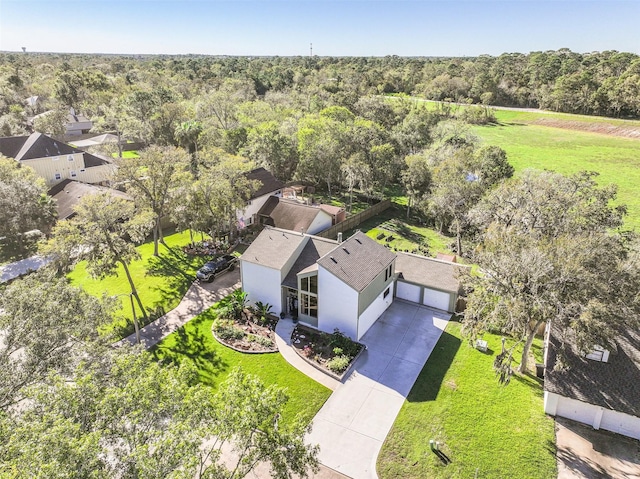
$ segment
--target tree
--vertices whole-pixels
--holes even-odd
[[[89,351],[94,351],[99,338],[97,329],[110,320],[113,305],[105,300],[101,301],[68,284],[65,278],[55,278],[48,272],[40,272],[12,282],[0,295],[0,329],[2,336],[0,343],[0,412],[23,399],[27,388],[46,379],[52,370],[62,374],[69,374],[80,360],[86,359]]]
[[[261,462],[269,463],[273,478],[288,478],[295,474],[306,477],[309,469],[317,470],[317,448],[305,445],[304,436],[310,427],[297,418],[286,418],[283,411],[288,398],[284,391],[274,386],[269,387],[236,369],[214,395],[208,387],[197,383],[197,369],[187,361],[177,366],[153,362],[150,355],[119,351],[98,367],[86,362],[78,368],[71,383],[58,376],[34,389],[24,411],[13,413],[11,428],[0,425],[6,444],[0,451],[0,472],[19,471],[23,476],[67,478],[80,477],[150,479],[159,477],[233,479],[245,477]],[[223,447],[238,452],[236,461],[222,460]]]
[[[54,137],[62,137],[66,131],[67,118],[69,114],[67,110],[63,108],[55,108],[57,109],[50,110],[35,117],[33,123],[34,130]]]
[[[139,158],[121,158],[118,162],[118,168],[115,179],[124,183],[127,192],[131,194],[140,208],[152,210],[154,217],[154,226],[153,230],[154,246],[154,255],[158,256],[158,242],[164,243],[161,223],[163,216],[167,214],[172,203],[181,199],[175,197],[175,192],[182,192],[180,186],[186,183],[191,177],[189,171],[190,157],[184,150],[174,147],[166,147],[152,146],[140,152]]]
[[[519,370],[526,373],[528,354],[537,329],[545,322],[552,323],[564,346],[573,340],[582,352],[587,352],[595,346],[611,347],[616,333],[621,327],[639,323],[640,303],[636,293],[640,284],[640,267],[637,250],[627,236],[611,230],[622,225],[624,208],[610,206],[615,197],[615,187],[598,188],[591,174],[583,173],[567,177],[554,173],[527,171],[522,177],[502,185],[495,190],[472,212],[475,222],[483,228],[481,241],[473,257],[483,272],[481,277],[467,277],[466,282],[469,290],[464,329],[473,334],[492,326],[514,336],[524,344]]]
[[[44,180],[38,176],[32,168],[22,166],[19,162],[0,155],[0,237],[4,237],[6,242],[20,247],[22,234],[35,229],[39,230],[44,233],[48,233],[55,222],[56,216],[55,205],[50,197],[46,194],[47,190]]]
[[[341,169],[343,175],[347,182],[349,193],[349,202],[348,209],[350,213],[352,209],[353,188],[358,181],[361,186],[365,184],[372,174],[369,167],[365,162],[363,158],[364,154],[353,154],[342,164]]]
[[[429,193],[431,185],[431,171],[429,167],[428,160],[424,155],[410,155],[405,158],[406,168],[401,175],[401,180],[407,195],[407,218],[409,218],[411,205],[418,203]]]
[[[136,211],[133,202],[120,198],[115,198],[104,192],[93,195],[85,196],[76,208],[76,215],[68,220],[61,221],[54,227],[51,238],[43,248],[43,253],[52,255],[55,265],[62,269],[66,269],[71,265],[83,259],[87,259],[87,269],[93,276],[100,277],[117,275],[117,266],[122,266],[130,286],[131,294],[136,300],[144,319],[148,321],[148,316],[139,296],[129,269],[130,262],[140,257],[134,243],[143,241],[154,223],[152,211]],[[136,330],[138,325],[134,318]]]

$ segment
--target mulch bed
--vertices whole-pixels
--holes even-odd
[[[277,317],[270,317],[268,322],[264,324],[259,324],[255,322],[256,318],[251,310],[246,309],[245,314],[248,318],[247,320],[234,322],[234,326],[243,330],[247,334],[241,339],[222,339],[216,334],[215,329],[212,329],[214,337],[222,344],[240,352],[253,353],[269,353],[278,351],[275,339],[275,328],[277,321]],[[270,339],[273,342],[271,348],[251,339],[256,336]]]
[[[327,367],[327,362],[335,356],[334,352],[333,335],[318,331],[301,325],[297,325],[292,333],[291,340],[292,345],[297,351],[299,355],[311,362],[330,375],[339,377],[345,374],[332,371]],[[345,371],[346,372],[362,350],[364,346],[362,344],[354,342],[353,358],[349,366]]]

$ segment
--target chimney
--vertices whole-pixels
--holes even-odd
[[[342,232],[338,232],[337,235],[337,241],[340,243],[342,243],[343,239],[342,238]]]

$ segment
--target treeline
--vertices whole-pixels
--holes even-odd
[[[163,86],[184,99],[218,87],[229,79],[243,82],[254,96],[263,97],[268,94],[288,94],[295,92],[305,96],[308,107],[343,106],[352,109],[360,97],[381,94],[409,94],[432,100],[520,107],[533,107],[563,112],[622,117],[640,117],[640,56],[630,53],[610,51],[581,54],[562,49],[557,51],[503,54],[497,57],[485,55],[467,58],[341,57],[220,57],[198,56],[130,56],[43,54],[0,54],[0,114],[18,114],[26,94],[58,99],[62,103],[93,115],[95,106],[83,105],[86,101],[107,98],[122,89],[149,84],[156,87]],[[173,96],[166,97],[160,92],[162,100],[172,100]]]

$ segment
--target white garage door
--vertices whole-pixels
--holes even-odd
[[[419,286],[403,282],[398,280],[396,288],[396,297],[412,302],[419,303],[421,294],[421,287]]]
[[[450,294],[445,292],[437,291],[426,288],[424,288],[424,295],[422,304],[433,308],[440,309],[445,311],[449,311],[450,303]]]

